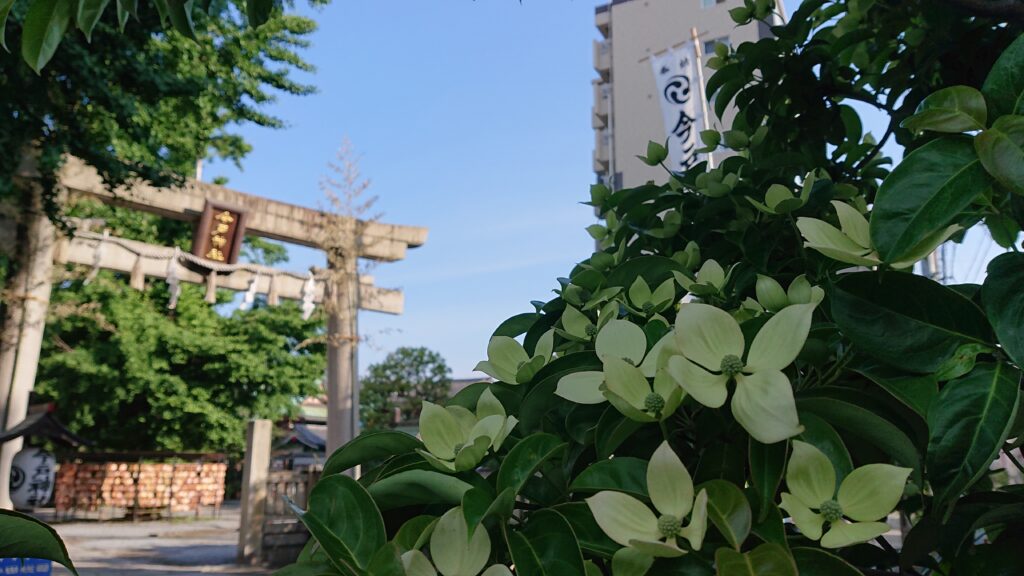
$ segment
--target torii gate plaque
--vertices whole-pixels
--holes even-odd
[[[0,248],[19,260],[18,271],[8,284],[12,296],[7,305],[0,342],[0,428],[8,429],[20,423],[27,415],[28,397],[34,384],[52,283],[54,260],[132,273],[133,284],[138,276],[167,277],[166,259],[179,257],[162,255],[173,249],[81,232],[69,238],[58,233],[42,212],[38,192],[19,213],[10,206],[0,206]],[[327,373],[328,423],[327,451],[332,451],[358,434],[358,390],[355,361],[358,339],[356,316],[359,309],[398,314],[402,311],[402,292],[374,287],[371,279],[355,274],[358,258],[389,262],[404,259],[407,248],[420,247],[427,239],[427,229],[341,219],[342,227],[357,231],[358,254],[329,254],[328,261],[334,266],[344,268],[340,273],[322,275],[313,299],[329,299]],[[179,220],[199,221],[207,206],[230,206],[245,213],[245,233],[322,249],[326,222],[334,216],[315,210],[247,194],[211,184],[191,181],[181,188],[156,188],[142,183],[114,193],[106,189],[96,171],[77,158],[68,158],[58,177],[59,185],[71,195],[91,196],[102,201]],[[302,299],[308,282],[297,275],[251,265],[229,265],[225,259],[200,262],[210,272],[205,275],[186,269],[174,274],[180,282],[205,282],[211,290],[218,286],[235,290],[253,289],[281,298]],[[0,508],[10,508],[8,493],[11,461],[23,445],[20,439],[0,445]],[[32,166],[25,165],[16,180],[34,189],[37,175]]]

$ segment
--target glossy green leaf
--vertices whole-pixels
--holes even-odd
[[[1006,439],[1017,409],[1021,375],[1019,371],[1005,364],[986,364],[977,366],[970,374],[946,384],[928,416],[930,434],[927,456],[927,465],[937,507],[953,501],[987,472],[990,464]]]
[[[832,313],[835,321],[858,350],[897,368],[913,372],[927,373],[936,371],[965,343],[987,343],[992,339],[991,330],[981,310],[964,296],[927,278],[911,274],[891,272],[885,273],[863,272],[844,275],[832,293]]]
[[[947,226],[981,193],[991,187],[991,180],[981,163],[969,137],[948,136],[934,140],[910,153],[882,182],[876,195],[870,223],[871,240],[883,261],[892,263],[904,259],[924,240]]]
[[[6,41],[5,31],[6,27],[6,22],[15,0],[0,0],[0,45],[4,50],[9,51]]]
[[[975,149],[982,164],[988,173],[1005,187],[1020,194],[1024,194],[1024,115],[1007,115],[997,119],[991,127],[977,135],[974,140]]]
[[[1024,366],[1024,288],[1024,254],[1014,252],[1001,255],[992,260],[988,265],[986,278],[982,288],[981,297],[986,312],[1002,348],[1018,366]]]
[[[70,558],[63,542],[55,530],[48,525],[32,517],[18,512],[0,509],[0,558],[36,558],[54,561],[68,568],[72,573],[78,574]]]
[[[274,0],[246,0],[246,13],[250,27],[257,27],[261,26],[269,20],[272,11],[274,7]]]
[[[497,475],[497,491],[500,492],[510,488],[513,494],[518,494],[526,482],[545,461],[558,455],[565,449],[566,445],[560,438],[554,435],[545,433],[535,433],[517,443],[505,457]]]
[[[521,530],[510,534],[509,547],[518,576],[587,576],[580,547],[571,525],[561,514],[552,510],[540,510],[530,515],[525,527]]]
[[[185,36],[192,39],[196,39],[192,12],[195,0],[166,0],[168,11],[168,16],[174,29]]]
[[[569,522],[579,543],[581,549],[589,554],[607,558],[611,558],[620,545],[616,543],[607,536],[596,522],[587,504],[583,502],[570,502],[553,506],[551,510],[558,512]]]
[[[607,458],[613,455],[620,445],[642,426],[642,424],[625,417],[615,407],[609,407],[598,422],[595,432],[595,447],[599,458]]]
[[[913,132],[929,131],[951,133],[959,133],[967,131],[984,129],[986,124],[987,110],[984,96],[977,89],[967,86],[950,86],[933,93],[924,99],[919,105],[914,115],[903,121],[902,126]]]
[[[393,543],[388,543],[374,553],[367,568],[367,576],[406,576],[406,571],[403,565],[401,557],[401,552],[398,546]]]
[[[799,398],[796,403],[802,414],[806,410],[819,416],[841,431],[865,440],[891,456],[897,465],[913,468],[915,481],[919,481],[921,476],[921,464],[920,455],[917,448],[908,436],[896,425],[880,415],[867,408],[842,400],[825,397],[816,398]]]
[[[798,547],[792,549],[792,555],[801,576],[862,576],[862,573],[853,566],[841,558],[823,550],[816,548]]]
[[[427,515],[420,515],[407,520],[393,537],[392,541],[398,545],[403,552],[420,548],[426,543],[433,529],[438,517]]]
[[[38,73],[51,59],[60,43],[66,31],[74,12],[74,2],[70,0],[34,0],[30,5],[24,21],[22,32],[21,52],[24,60],[30,67]]]
[[[921,375],[907,374],[899,369],[869,361],[852,363],[851,369],[869,379],[919,415],[924,419],[927,415],[930,407],[938,395],[938,383],[935,375]]]
[[[1001,54],[989,72],[982,87],[982,91],[989,103],[993,118],[1008,114],[1024,114],[1024,75],[1020,74],[1024,66],[1024,36],[1020,36]]]
[[[453,476],[430,470],[408,470],[380,480],[369,486],[368,491],[382,511],[416,504],[445,503],[456,505],[460,503],[465,492],[470,489],[471,485]]]
[[[717,568],[717,576],[798,576],[797,567],[792,557],[780,545],[767,543],[760,545],[749,552],[743,553],[725,548],[719,548],[714,555]]]
[[[758,497],[757,502],[757,521],[764,521],[776,499],[777,490],[784,474],[788,443],[783,441],[772,444],[763,444],[751,438],[749,441],[748,458],[750,469],[750,484],[754,489]]]
[[[385,528],[380,513],[369,493],[352,478],[342,475],[334,475],[322,479],[310,492],[308,510],[304,511],[289,501],[289,505],[327,554],[332,564],[343,574],[354,576],[366,570],[372,556],[386,541]]]
[[[821,417],[811,412],[801,412],[801,421],[805,429],[797,438],[814,446],[825,454],[832,463],[836,473],[836,481],[840,482],[853,468],[851,457],[842,439],[831,424]]]
[[[76,20],[78,27],[85,35],[87,40],[91,42],[91,38],[92,30],[101,17],[110,0],[79,0],[78,5]]]
[[[595,462],[582,471],[570,484],[570,491],[584,493],[592,493],[604,490],[613,490],[623,492],[642,499],[647,499],[648,493],[646,481],[647,461],[642,459],[630,457],[616,457]]]
[[[540,317],[539,313],[522,313],[511,317],[502,322],[493,332],[492,336],[503,336],[513,338],[518,337],[519,335],[527,333]]]
[[[322,477],[344,472],[352,467],[376,460],[382,460],[391,456],[405,454],[424,447],[416,437],[406,433],[397,431],[370,431],[362,434],[335,451],[327,460],[324,466]]]
[[[752,514],[749,503],[739,488],[731,482],[724,480],[712,480],[697,487],[697,491],[706,490],[708,494],[708,517],[729,544],[739,550],[750,531],[752,523]]]

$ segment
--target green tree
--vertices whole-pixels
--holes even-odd
[[[395,424],[395,411],[399,409],[401,422],[418,420],[423,402],[439,402],[448,397],[451,384],[450,369],[440,354],[424,347],[401,347],[388,354],[383,361],[369,366],[368,374],[361,379],[360,407],[363,427],[368,430],[393,428]]]
[[[151,3],[138,6],[138,22],[121,33],[113,12],[108,10],[92,30],[92,43],[77,33],[68,36],[47,67],[38,74],[20,59],[10,56],[0,57],[0,83],[5,89],[0,105],[0,185],[0,196],[17,194],[12,179],[25,151],[36,150],[52,217],[60,212],[54,201],[53,176],[65,154],[76,155],[97,169],[109,187],[140,177],[159,185],[179,182],[182,176],[192,175],[197,161],[209,156],[238,161],[249,151],[249,146],[232,128],[246,122],[278,129],[283,121],[261,111],[262,106],[274,100],[276,93],[309,94],[314,88],[294,81],[291,73],[313,69],[299,54],[316,24],[307,18],[291,15],[276,15],[260,28],[247,27],[237,5],[219,0],[209,4],[209,13],[195,11],[198,41],[161,29],[160,15]],[[13,22],[24,22],[32,0],[15,0],[10,17]],[[8,42],[16,42],[23,29],[9,24]]]
[[[107,449],[198,450],[237,452],[243,448],[245,423],[252,418],[281,418],[294,410],[296,398],[314,393],[325,366],[321,321],[303,319],[296,303],[267,306],[259,300],[250,311],[237,310],[225,317],[204,301],[203,287],[184,284],[175,311],[166,310],[168,293],[165,282],[151,279],[143,292],[129,288],[126,275],[102,271],[86,285],[84,267],[69,267],[53,292],[36,392],[55,401],[60,415],[72,429]],[[101,218],[116,236],[190,249],[191,238],[189,225],[134,211],[89,202],[70,209],[71,216]],[[277,243],[263,242],[260,249],[276,255]],[[223,304],[229,297],[225,290],[218,297]]]

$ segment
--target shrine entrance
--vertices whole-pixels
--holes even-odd
[[[43,210],[37,171],[26,161],[15,180],[32,194],[22,206],[0,205],[0,247],[17,265],[8,283],[0,343],[0,431],[11,429],[26,419],[30,393],[34,385],[53,280],[54,264],[69,263],[130,274],[130,285],[141,290],[147,277],[165,279],[173,296],[181,282],[206,285],[207,300],[213,303],[217,287],[264,295],[271,306],[281,299],[300,300],[307,315],[319,304],[327,311],[327,448],[328,454],[358,434],[359,391],[355,358],[358,342],[357,313],[360,309],[400,315],[403,307],[403,292],[374,286],[372,278],[358,274],[359,258],[390,263],[404,259],[407,249],[423,245],[427,237],[427,228],[391,225],[341,216],[235,191],[221,186],[195,181],[173,188],[156,188],[143,183],[112,192],[103,185],[98,173],[79,159],[68,158],[57,177],[59,191],[68,198],[83,197],[196,224],[192,252],[115,237],[80,224],[68,233],[56,230]],[[301,274],[236,261],[245,234],[325,250],[329,267]],[[21,437],[0,445],[0,508],[10,508],[9,484],[12,459],[22,448]]]

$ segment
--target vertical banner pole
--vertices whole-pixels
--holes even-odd
[[[708,104],[705,89],[705,84],[703,70],[704,65],[703,56],[703,51],[698,32],[696,27],[691,27],[691,34],[697,61],[696,66],[696,70],[699,88],[700,102],[702,109],[704,130],[710,130],[710,126]],[[712,152],[708,152],[708,168],[714,168],[714,161]]]

